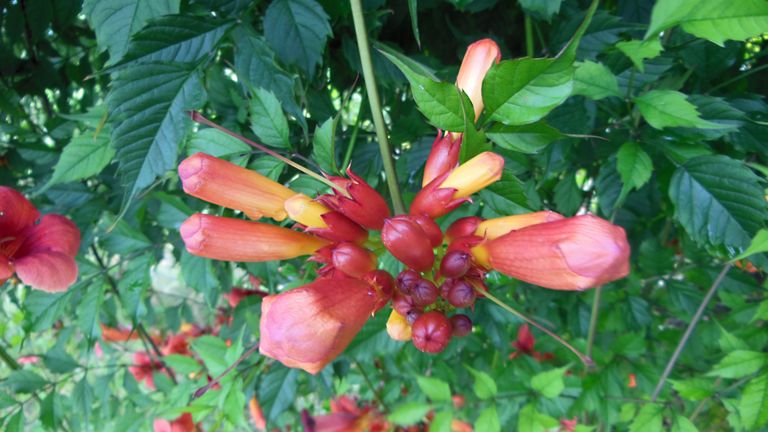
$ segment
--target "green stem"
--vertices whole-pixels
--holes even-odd
[[[361,98],[360,105],[355,123],[352,132],[349,143],[346,149],[341,170],[346,170],[350,163],[354,148],[356,144],[362,120],[363,114],[363,107],[366,97],[364,92]]]
[[[726,275],[733,265],[729,263],[724,266],[722,270],[715,280],[699,306],[684,334],[680,340],[673,354],[667,364],[661,376],[651,397],[651,402],[655,402],[662,390],[666,381],[670,374],[690,337],[702,316],[704,311],[714,295],[717,289],[724,279]]]
[[[396,214],[405,214],[405,207],[400,192],[390,145],[388,139],[374,73],[368,39],[360,0],[350,0],[356,36],[371,113],[375,127],[386,176],[388,186],[394,209]]]
[[[492,295],[480,285],[475,285],[475,290],[507,311],[540,330],[560,343],[571,351],[588,367],[594,364],[590,357],[582,353],[559,336],[532,319],[503,302],[499,299]]]
[[[708,90],[705,94],[709,94],[714,92],[733,83],[743,79],[755,73],[759,72],[763,70],[768,69],[768,63],[751,69],[750,70],[738,75],[715,86]]]
[[[3,361],[5,363],[13,370],[17,370],[21,368],[20,364],[8,353],[2,345],[0,345],[0,357]]]
[[[534,49],[533,28],[532,21],[529,15],[526,14],[524,19],[525,31],[526,53],[527,57],[534,58]]]
[[[602,286],[598,286],[595,290],[592,305],[589,327],[588,332],[587,342],[586,355],[591,358],[592,356],[594,342],[599,314],[599,310],[601,295]]]
[[[204,386],[195,391],[191,399],[193,400],[198,398],[202,396],[209,390],[216,385],[225,377],[235,368],[247,358],[253,354],[259,347],[259,342],[257,341],[253,346],[246,351],[233,363],[227,367],[228,368]]]

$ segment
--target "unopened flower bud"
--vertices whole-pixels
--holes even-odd
[[[405,216],[397,216],[385,220],[381,236],[383,242],[386,248],[399,260],[409,267],[413,269],[421,272],[429,270],[432,266],[434,261],[434,253],[430,241],[419,225]]]
[[[443,351],[447,346],[452,335],[453,329],[448,319],[440,312],[433,311],[422,314],[412,325],[412,339],[414,346],[422,352],[435,353]]]
[[[339,243],[333,250],[332,255],[332,262],[335,268],[352,277],[359,278],[365,274],[375,269],[377,261],[375,254],[368,250],[354,243],[348,242]]]

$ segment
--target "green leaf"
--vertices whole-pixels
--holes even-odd
[[[278,55],[285,63],[298,65],[308,75],[312,75],[317,64],[320,63],[327,39],[332,33],[328,16],[320,4],[313,0],[276,0],[271,3],[267,9],[264,18],[264,33],[269,43]]]
[[[410,15],[412,31],[415,39],[419,48],[421,48],[421,44],[419,28],[418,23],[418,0],[408,0],[409,15]]]
[[[132,64],[158,61],[181,62],[195,62],[205,56],[212,55],[221,39],[233,25],[235,21],[217,19],[207,16],[169,15],[153,20],[131,38],[126,54],[114,67],[121,67]]]
[[[740,350],[748,350],[749,346],[742,340],[726,330],[725,328],[718,324],[718,327],[720,331],[720,336],[718,340],[718,344],[723,352],[730,352]]]
[[[675,391],[683,398],[693,401],[697,401],[705,399],[714,394],[715,390],[714,382],[712,379],[700,378],[692,378],[684,380],[670,380]]]
[[[187,148],[187,154],[191,156],[199,151],[215,157],[226,159],[240,166],[244,166],[247,162],[249,158],[251,150],[250,146],[235,138],[223,132],[213,128],[206,128],[195,132],[190,139]]]
[[[541,413],[537,412],[534,406],[529,404],[520,410],[518,416],[518,420],[517,431],[522,432],[545,432],[558,427],[559,423],[556,419]],[[481,430],[476,428],[477,431]]]
[[[323,170],[329,173],[335,173],[339,171],[337,165],[335,147],[335,133],[336,121],[332,118],[328,118],[323,124],[316,127],[313,139],[313,144],[312,157],[314,161],[318,163]]]
[[[741,0],[737,1],[725,0],[660,0],[654,6],[649,27],[645,37],[657,36],[660,32],[680,24],[683,30],[698,37],[704,38],[722,46],[726,40],[744,40],[765,33],[768,26],[768,4],[762,0]]]
[[[520,6],[528,13],[547,21],[551,20],[552,16],[557,14],[560,10],[562,0],[519,0]]]
[[[503,61],[491,67],[483,82],[483,99],[488,119],[496,120],[508,125],[519,125],[533,123],[545,116],[556,107],[564,102],[572,92],[574,68],[571,63],[560,59],[538,59],[525,58]]]
[[[59,319],[74,292],[76,287],[81,286],[79,283],[62,293],[49,293],[37,290],[31,290],[24,301],[25,317],[25,327],[32,331],[38,331],[51,327],[55,321]]]
[[[197,373],[203,368],[197,359],[186,355],[172,354],[163,356],[163,361],[172,369],[176,372],[185,375]]]
[[[629,432],[656,432],[662,430],[663,418],[663,412],[664,406],[650,403],[642,407],[629,427]]]
[[[644,65],[643,61],[646,59],[651,59],[657,57],[663,49],[659,38],[655,38],[643,41],[637,40],[625,41],[616,43],[616,47],[629,58],[640,72],[644,72]]]
[[[651,90],[635,98],[634,100],[640,112],[649,124],[656,129],[662,129],[666,127],[689,127],[707,129],[717,129],[723,127],[717,124],[700,118],[699,113],[694,105],[686,100],[686,95],[677,91],[667,90]]]
[[[25,424],[24,409],[19,409],[14,416],[9,419],[7,425],[6,423],[6,428],[7,432],[23,432],[25,428],[24,429]],[[0,421],[0,425],[2,424]]]
[[[768,374],[762,374],[762,375],[749,381],[742,393],[738,406],[739,412],[743,426],[748,430],[757,430],[768,423]]]
[[[696,242],[739,248],[746,248],[754,234],[762,227],[762,223],[768,216],[762,188],[756,175],[741,162],[720,155],[718,156],[702,156],[691,159],[678,167],[671,180],[669,192],[675,207],[674,217]]]
[[[101,172],[111,161],[115,154],[115,150],[110,145],[109,135],[103,132],[96,135],[91,131],[87,131],[71,140],[64,148],[54,170],[52,177],[42,190],[44,190],[55,184],[69,182],[88,178]]]
[[[83,6],[83,11],[86,15],[91,26],[94,30],[101,50],[108,49],[112,65],[122,58],[128,47],[130,37],[143,28],[148,20],[165,15],[179,13],[179,0],[86,0]]]
[[[282,173],[282,172],[285,167],[285,163],[270,156],[262,156],[253,161],[248,167],[273,180],[277,181]]]
[[[263,377],[261,382],[258,388],[259,392],[259,401],[265,409],[268,421],[273,421],[289,407],[293,404],[296,397],[298,370],[275,364]]]
[[[742,350],[739,350],[728,353],[720,362],[717,363],[707,375],[712,376],[718,376],[724,378],[740,378],[751,374],[763,368],[768,362],[768,354],[752,351]]]
[[[733,260],[740,260],[748,257],[755,254],[759,253],[768,252],[768,229],[761,229],[754,237],[751,242],[749,247],[741,254],[734,258]]]
[[[481,191],[481,195],[492,194],[502,198],[505,202],[495,207],[503,214],[508,214],[510,203],[518,206],[524,209],[531,209],[531,205],[526,194],[523,183],[507,169],[505,169],[500,180],[489,186],[485,190]]]
[[[653,169],[652,161],[649,155],[642,149],[640,145],[634,142],[627,142],[621,146],[617,154],[617,169],[620,175],[623,185],[618,201],[623,202],[627,195],[632,189],[637,190],[650,180]]]
[[[432,377],[418,376],[416,377],[418,385],[423,393],[431,400],[435,402],[449,402],[451,399],[451,393],[449,385],[442,380]]]
[[[671,432],[698,432],[698,428],[689,420],[685,417],[681,415],[676,415],[674,418],[671,429]]]
[[[104,299],[105,283],[94,283],[87,288],[76,309],[76,315],[79,326],[85,337],[89,339],[94,339],[100,334],[99,325],[99,313]]]
[[[564,385],[563,374],[567,368],[559,368],[539,373],[531,378],[531,384],[532,388],[547,398],[554,398],[561,394],[565,387]]]
[[[60,426],[61,422],[62,408],[60,402],[60,396],[58,392],[52,391],[43,399],[40,408],[40,418],[41,422],[47,429],[54,430]]]
[[[488,138],[497,145],[506,149],[528,154],[533,154],[537,153],[553,142],[566,137],[563,133],[541,121],[533,124],[517,126],[494,125],[487,133]]]
[[[474,377],[473,389],[478,398],[485,400],[493,398],[497,393],[498,391],[496,383],[491,376],[484,372],[475,369],[469,366],[465,366]]]
[[[200,358],[203,362],[211,376],[217,376],[223,372],[229,365],[223,355],[228,351],[226,343],[221,338],[208,335],[204,335],[193,340],[191,344],[192,349]]]
[[[435,127],[452,132],[460,132],[464,130],[464,110],[462,106],[462,93],[454,84],[436,81],[426,74],[424,68],[415,66],[413,61],[404,60],[402,56],[395,53],[390,50],[380,50],[382,54],[390,60],[406,77],[410,83],[414,99],[419,109]]]
[[[606,66],[601,63],[587,61],[575,63],[576,69],[574,75],[573,95],[583,95],[592,99],[597,100],[607,97],[613,96],[620,97],[622,96],[618,86],[618,82],[616,77]]]
[[[478,431],[489,432],[501,432],[501,427],[499,417],[495,406],[492,405],[486,408],[481,411],[479,416],[476,421],[474,426],[474,430]]]
[[[183,250],[180,258],[181,274],[185,283],[189,286],[202,294],[210,306],[214,306],[219,298],[221,284],[212,260],[189,254],[186,250]]]
[[[251,119],[251,129],[264,144],[275,147],[290,148],[289,133],[288,124],[280,103],[276,96],[270,91],[259,88],[254,91],[249,106],[249,112]]]
[[[403,426],[411,425],[421,421],[424,417],[431,409],[431,405],[420,402],[406,402],[395,407],[387,417],[388,420],[396,425]]]
[[[36,373],[29,370],[20,369],[22,370],[13,370],[4,381],[2,381],[1,385],[8,388],[15,393],[32,393],[40,389],[47,384],[47,381],[42,377]]]
[[[435,415],[431,422],[429,426],[429,432],[451,432],[451,425],[453,418],[453,414],[449,411],[445,412],[440,412]]]
[[[63,346],[59,345],[56,345],[43,356],[43,362],[48,369],[52,372],[60,374],[69,372],[80,366],[75,359],[64,350]]]
[[[112,136],[113,144],[117,150],[117,158],[120,164],[119,169],[126,192],[126,202],[131,200],[138,192],[147,187],[159,176],[175,167],[179,144],[191,122],[186,112],[202,105],[205,96],[199,73],[189,65],[162,63],[151,63],[125,67],[117,73],[107,100],[114,125]]]

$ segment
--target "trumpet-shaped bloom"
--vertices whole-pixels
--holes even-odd
[[[178,168],[184,191],[188,194],[212,203],[244,212],[249,218],[256,219],[266,216],[279,221],[284,219],[287,215],[284,205],[285,201],[296,194],[294,191],[266,177],[225,160],[202,153],[197,153],[182,161]]]
[[[426,271],[432,267],[434,260],[434,252],[429,238],[421,227],[406,216],[397,216],[385,220],[381,238],[386,248],[399,260],[406,265],[418,271]]]
[[[342,396],[330,402],[331,413],[324,415],[314,417],[310,417],[307,411],[302,413],[302,423],[306,432],[382,432],[392,429],[385,417],[371,406],[364,406],[360,409],[353,399],[347,396]]]
[[[80,243],[80,232],[76,225],[63,216],[54,214],[45,215],[41,218],[36,208],[19,192],[7,187],[0,187],[0,285],[15,273],[22,282],[34,288],[50,292],[64,291],[76,281],[78,272],[75,259]]]
[[[476,246],[472,249],[476,262],[526,282],[548,288],[560,290],[581,290],[594,287],[626,276],[629,271],[629,259],[630,249],[623,229],[593,215],[583,215],[529,226],[509,233]]]
[[[469,200],[469,196],[497,181],[501,178],[504,164],[504,159],[500,156],[491,152],[483,152],[451,171],[436,178],[417,194],[410,208],[410,214],[425,214],[432,218],[443,216],[464,202]]]
[[[482,96],[482,83],[487,72],[494,63],[498,63],[501,59],[501,53],[497,44],[492,39],[482,39],[471,44],[466,51],[457,77],[456,84],[460,89],[467,93],[473,105],[476,121],[484,107]]]
[[[491,240],[506,234],[512,231],[524,228],[528,226],[563,219],[563,215],[550,211],[541,211],[537,212],[491,219],[480,222],[475,232],[475,235]]]
[[[275,295],[267,296],[262,303],[262,311],[260,323],[260,333],[261,337],[259,349],[262,354],[275,359],[289,367],[300,368],[310,373],[315,374],[342,353],[374,311],[376,304],[376,297],[368,283],[353,279],[343,279],[339,280],[321,279],[298,288]]]
[[[180,232],[187,249],[191,254],[214,259],[230,261],[253,262],[287,259],[310,254],[329,243],[311,235],[269,224],[203,214],[193,214],[181,225]]]
[[[184,413],[172,421],[164,419],[155,419],[153,422],[153,432],[195,432],[198,430],[190,413]]]
[[[425,165],[422,186],[425,186],[441,175],[454,169],[458,163],[463,134],[448,133],[444,133],[438,129],[438,133],[432,145],[432,148]]]
[[[322,216],[332,211],[321,203],[314,200],[303,194],[297,194],[285,201],[284,206],[288,216],[294,220],[309,228],[327,228],[328,226]]]
[[[360,225],[369,229],[380,230],[384,224],[384,219],[390,215],[390,211],[383,197],[360,177],[348,169],[347,172],[349,179],[341,177],[328,177],[332,182],[346,191],[349,197],[341,195],[334,189],[335,195],[324,195],[319,198],[323,204],[341,213]]]
[[[334,242],[339,242],[348,241],[356,243],[363,243],[368,237],[368,231],[341,213],[336,211],[331,211],[321,216],[324,222],[328,226],[325,228],[307,228],[306,231],[310,233]]]

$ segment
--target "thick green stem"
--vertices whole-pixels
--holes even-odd
[[[4,363],[6,363],[11,369],[16,370],[20,369],[21,367],[17,361],[8,353],[2,345],[0,345],[0,359],[2,359]]]
[[[601,295],[602,286],[599,286],[595,289],[593,301],[588,332],[587,342],[586,355],[591,358],[593,349],[594,341],[596,330],[599,314],[599,310]]]
[[[480,285],[475,285],[475,289],[481,294],[507,311],[526,322],[535,327],[554,339],[574,353],[586,366],[590,367],[593,363],[590,357],[582,353],[559,336],[532,319],[508,305],[496,297],[492,295]]]
[[[714,295],[717,289],[724,279],[728,272],[731,268],[733,264],[729,263],[724,266],[722,270],[715,280],[699,306],[690,323],[680,340],[673,354],[669,360],[661,376],[651,397],[651,402],[655,402],[662,390],[666,381],[675,365],[685,346],[702,316],[704,311]]]
[[[360,0],[350,0],[356,36],[371,113],[376,131],[379,146],[386,175],[387,182],[395,213],[400,214],[405,213],[405,207],[401,196],[393,159],[391,147],[389,143],[376,83],[362,8]]]
[[[532,21],[529,15],[526,14],[524,19],[525,31],[526,53],[527,57],[534,58],[534,47],[533,30]]]

